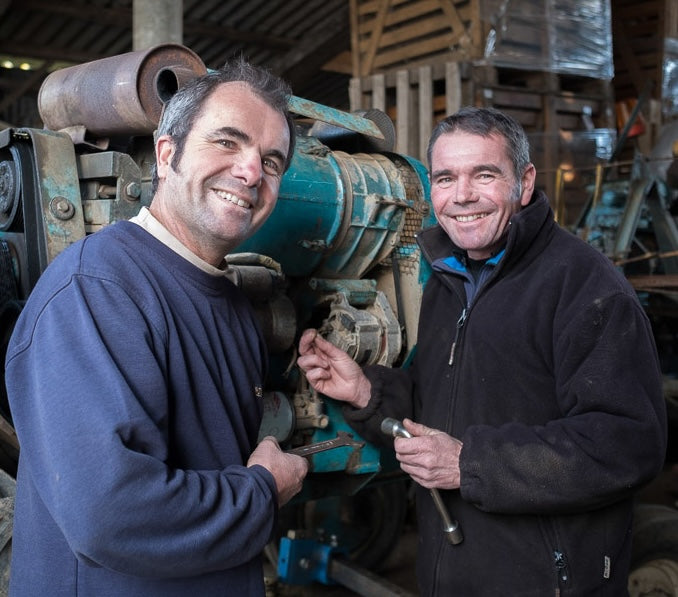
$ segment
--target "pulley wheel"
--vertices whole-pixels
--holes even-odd
[[[676,561],[667,559],[658,559],[646,563],[632,571],[629,576],[629,583],[628,585],[630,597],[674,597],[678,596],[678,564]]]
[[[20,201],[20,194],[21,188],[15,162],[6,160],[0,161],[0,230],[8,230],[12,225],[14,221]]]

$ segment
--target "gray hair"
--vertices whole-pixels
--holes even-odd
[[[529,142],[522,126],[510,116],[494,108],[465,107],[445,118],[436,125],[431,135],[427,151],[427,157],[429,168],[431,168],[431,159],[434,144],[441,135],[458,131],[485,137],[497,134],[505,139],[508,153],[513,165],[514,174],[517,181],[521,181],[525,169],[530,163]]]
[[[170,135],[176,144],[176,149],[174,158],[177,164],[182,158],[187,137],[207,100],[219,85],[231,82],[241,82],[247,85],[253,93],[285,118],[289,129],[289,146],[283,170],[288,170],[295,147],[295,127],[293,118],[288,109],[289,100],[292,94],[288,84],[264,68],[250,64],[244,58],[240,57],[226,63],[217,70],[213,70],[189,82],[178,90],[165,104],[156,133],[156,138],[163,135]],[[152,193],[155,194],[158,185],[157,168],[154,164],[152,172]]]

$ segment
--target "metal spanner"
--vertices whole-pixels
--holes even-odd
[[[306,457],[319,452],[345,446],[349,446],[356,449],[364,446],[364,442],[359,442],[353,439],[353,435],[345,431],[338,431],[336,438],[331,439],[309,444],[284,451],[287,453]]]

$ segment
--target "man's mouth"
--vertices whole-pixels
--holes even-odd
[[[252,205],[248,202],[241,199],[229,192],[217,190],[214,191],[219,197],[236,205],[243,208],[250,209],[252,208]]]
[[[471,222],[485,217],[489,214],[485,213],[480,214],[466,215],[462,215],[454,216],[455,220],[462,223]]]

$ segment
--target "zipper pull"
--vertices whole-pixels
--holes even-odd
[[[456,340],[452,343],[448,365],[451,367],[453,364],[454,360],[454,356],[456,345]]]
[[[555,550],[554,555],[555,565],[558,572],[559,579],[566,583],[568,579],[567,567],[567,563],[564,555],[562,552]]]
[[[460,331],[466,319],[468,309],[464,308],[461,314],[456,323],[456,328],[455,337],[451,347],[450,355],[448,363],[449,367],[453,366],[455,355],[456,346]]]

